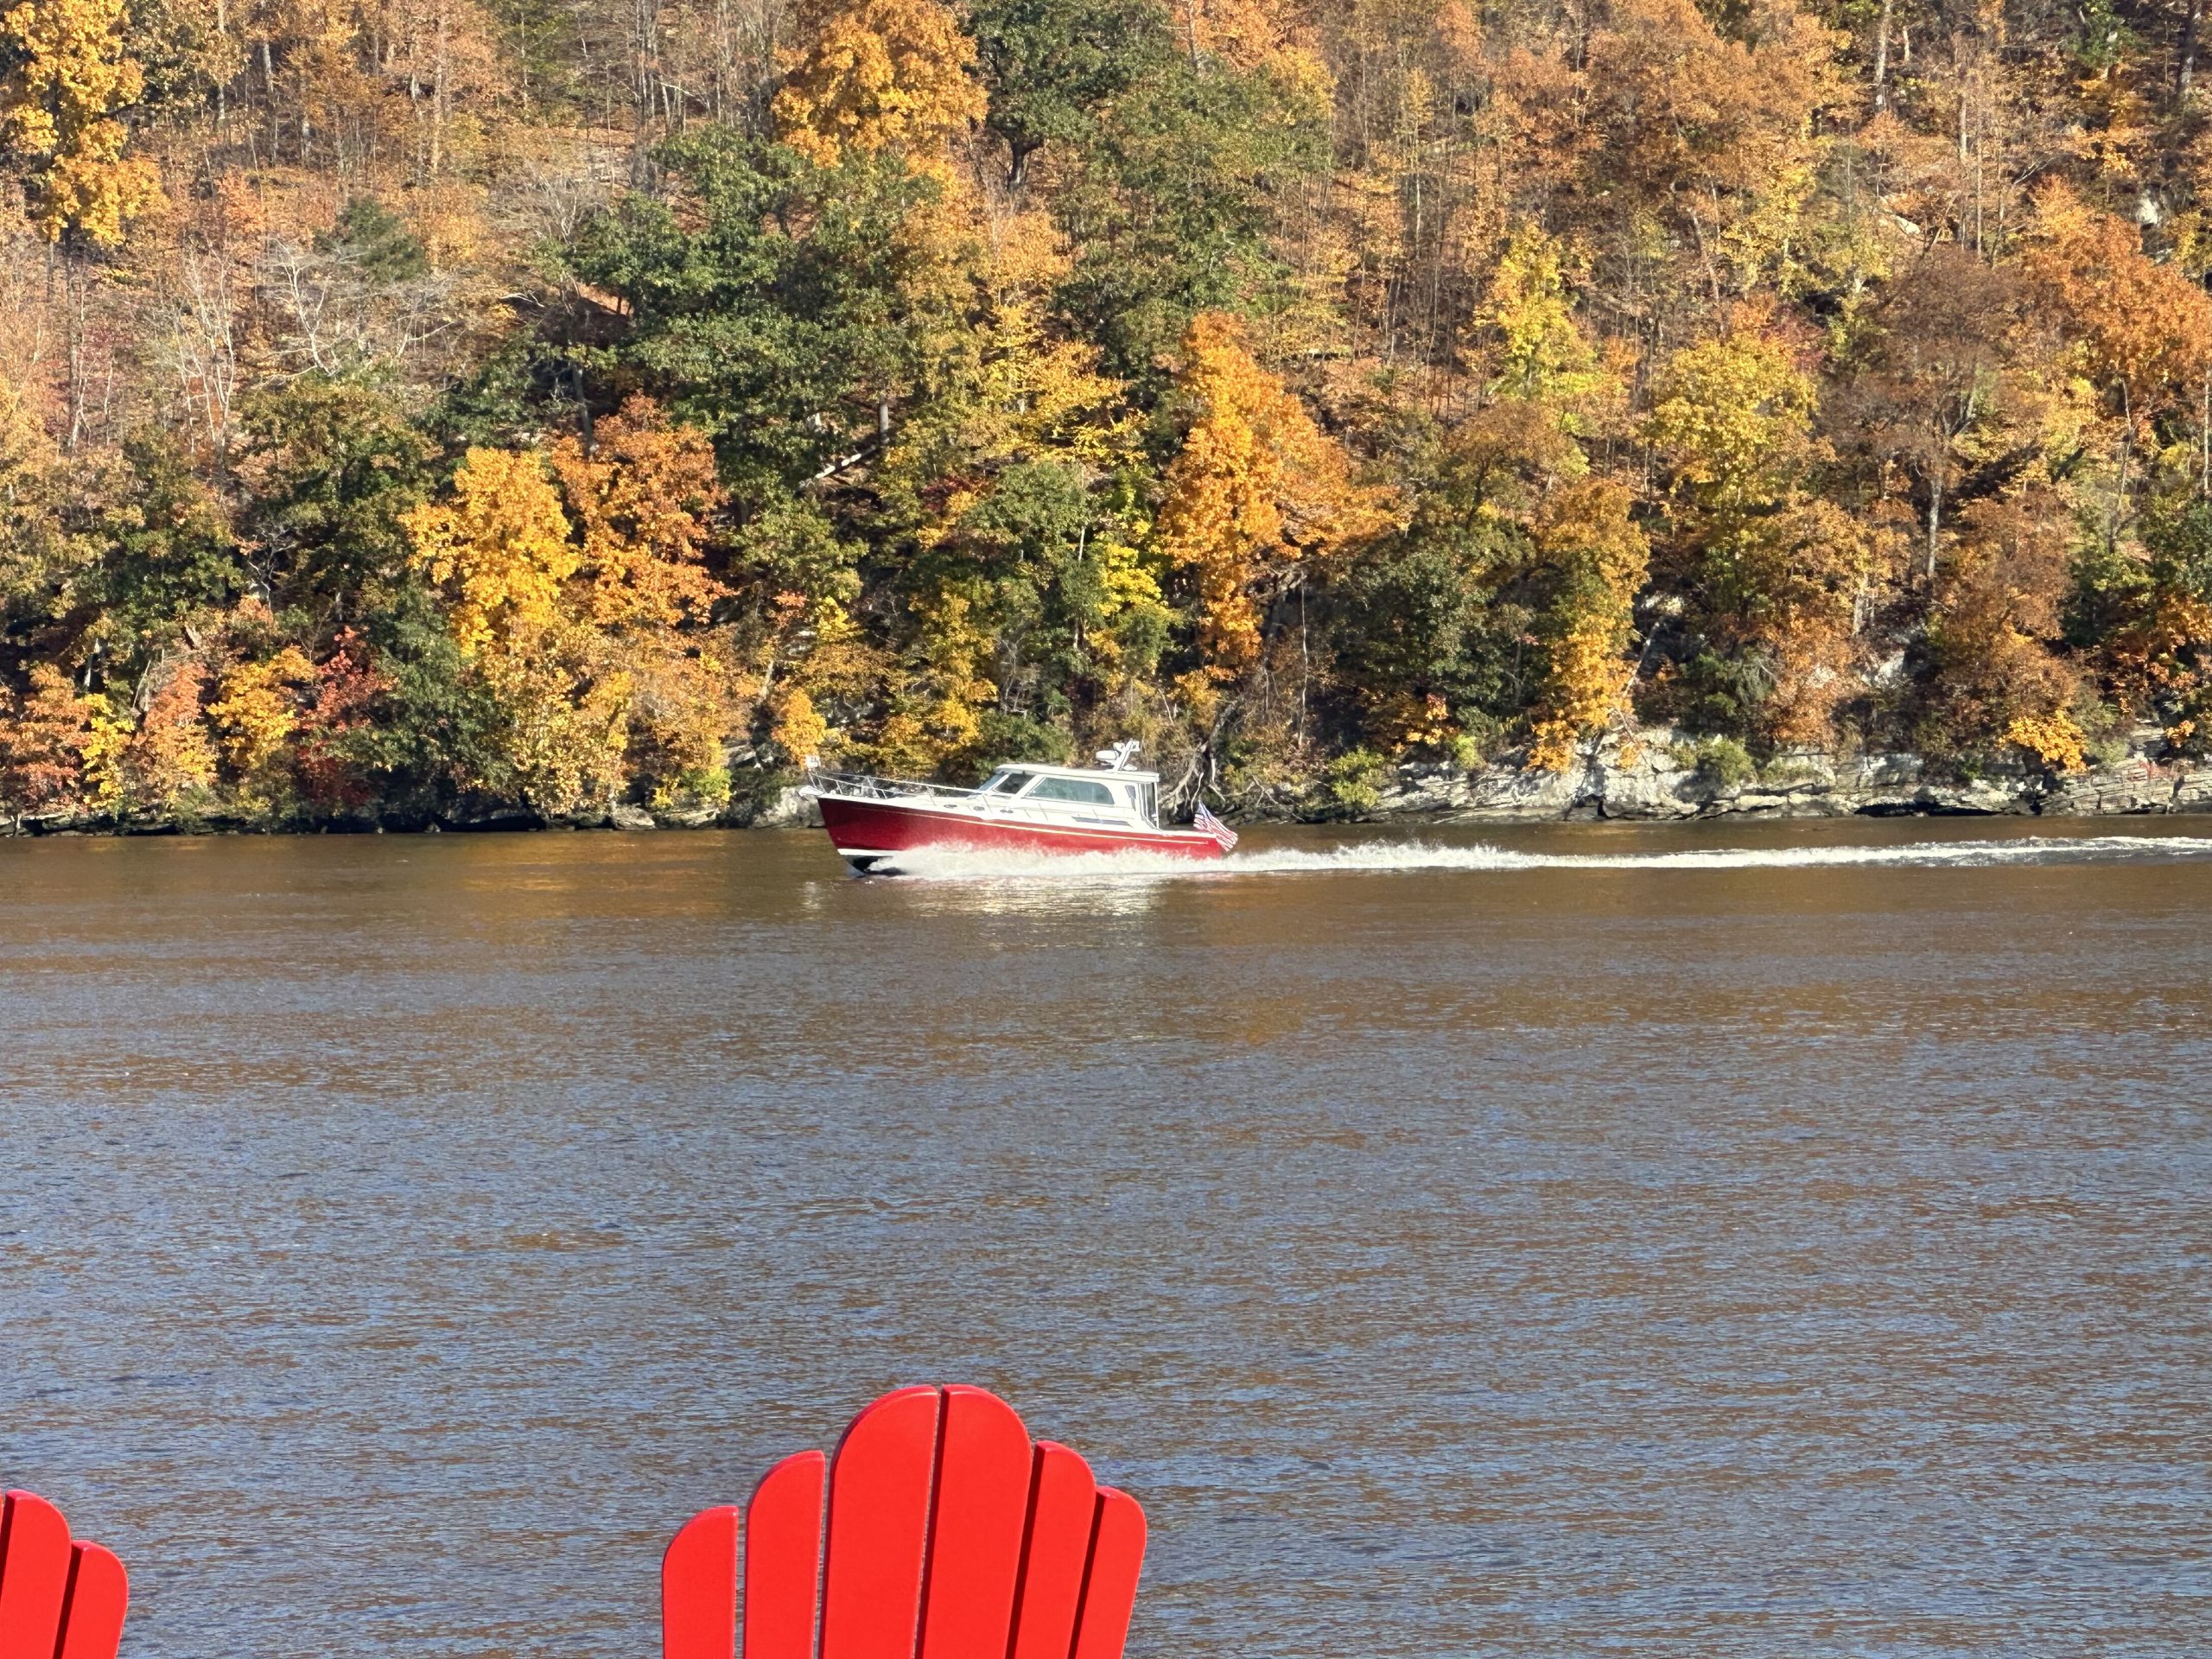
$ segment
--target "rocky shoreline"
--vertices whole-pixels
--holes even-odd
[[[1345,814],[1362,822],[1416,818],[1477,822],[1536,822],[1565,820],[1673,821],[1740,815],[1761,817],[2030,816],[2079,817],[2212,810],[2212,765],[2158,757],[2164,740],[2156,727],[2134,732],[2125,754],[2086,770],[2057,774],[2014,760],[1989,764],[1969,773],[1946,772],[1909,753],[1840,756],[1811,751],[1786,753],[1756,766],[1718,768],[1695,755],[1695,747],[1663,728],[1605,740],[1579,768],[1565,772],[1532,772],[1506,762],[1469,771],[1450,766],[1401,766],[1377,790],[1373,808]]]
[[[1245,821],[1382,823],[1675,822],[1728,817],[1783,817],[2152,815],[2212,810],[2212,764],[2164,755],[2164,736],[2153,727],[2133,732],[2125,753],[2088,769],[2059,774],[2009,760],[1965,772],[1939,768],[1914,753],[1787,753],[1756,765],[1738,749],[1720,757],[1664,728],[1606,737],[1572,771],[1529,772],[1512,756],[1474,768],[1412,762],[1381,766],[1356,787],[1230,814]],[[647,830],[810,827],[820,822],[811,803],[794,787],[780,787],[728,805],[656,811],[628,804],[553,818],[512,805],[413,818],[371,818],[315,825],[302,833],[427,833],[561,829]],[[272,833],[272,825],[219,813],[180,817],[97,815],[70,811],[0,819],[0,836]]]

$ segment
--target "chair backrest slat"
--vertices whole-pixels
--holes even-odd
[[[0,1502],[0,1659],[114,1659],[127,1609],[127,1578],[118,1557],[99,1545],[73,1542],[67,1522],[55,1506],[28,1491],[8,1491]]]
[[[735,1505],[722,1505],[702,1512],[679,1530],[663,1556],[662,1573],[664,1659],[734,1659],[737,1624],[738,1548],[742,1511]]]
[[[808,1451],[783,1459],[760,1484],[748,1507],[745,1557],[746,1596],[743,1659],[814,1659],[828,1459],[820,1451]]]
[[[1050,1441],[1037,1446],[1016,1629],[1010,1659],[1070,1659],[1096,1508],[1095,1478],[1084,1460],[1071,1449]]]
[[[924,1614],[918,1646],[921,1659],[999,1659],[1007,1653],[1027,1514],[1033,1451],[1027,1430],[1010,1406],[982,1389],[953,1385],[944,1391],[943,1426]]]
[[[54,1506],[28,1491],[10,1491],[0,1511],[0,1659],[53,1659],[60,1636],[72,1560],[72,1546],[67,1523]]]
[[[1141,1507],[1125,1494],[1110,1488],[1101,1488],[1072,1659],[1121,1659],[1133,1612],[1147,1537],[1146,1523]]]
[[[73,1546],[74,1562],[64,1618],[64,1631],[57,1659],[116,1659],[128,1605],[127,1577],[119,1558],[99,1544],[83,1543]]]
[[[850,1425],[831,1464],[827,1548],[820,1649],[822,1659],[914,1659],[937,1452],[940,1390],[925,1387],[899,1390],[868,1407]]]

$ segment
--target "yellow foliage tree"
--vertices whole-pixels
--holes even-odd
[[[630,729],[627,771],[649,786],[656,805],[671,808],[684,796],[716,802],[728,794],[722,740],[738,721],[734,690],[739,676],[724,634],[707,629],[715,604],[729,593],[704,567],[704,550],[714,516],[724,504],[710,445],[697,430],[672,424],[652,400],[633,396],[619,413],[597,422],[590,450],[572,435],[556,442],[550,459],[581,538],[580,592],[571,602],[580,619],[602,635],[602,650],[627,681]]]
[[[414,543],[413,562],[447,599],[448,626],[468,664],[499,707],[499,758],[522,797],[540,811],[569,812],[586,797],[610,793],[626,742],[626,710],[611,707],[629,688],[615,676],[602,677],[603,654],[596,632],[572,615],[563,586],[582,564],[561,499],[541,458],[535,454],[472,448],[456,474],[451,499],[419,506],[403,521]],[[469,780],[495,789],[511,779],[486,774]]]
[[[1634,671],[1625,653],[1633,636],[1633,602],[1649,575],[1649,549],[1645,536],[1630,518],[1630,496],[1625,488],[1605,480],[1586,480],[1554,493],[1535,531],[1538,547],[1561,571],[1561,588],[1548,626],[1550,660],[1536,714],[1528,764],[1532,769],[1565,771],[1580,745],[1626,713],[1626,696]]]
[[[1763,308],[1747,307],[1732,315],[1723,332],[1677,352],[1660,370],[1643,435],[1671,469],[1669,513],[1675,576],[1690,591],[1695,622],[1723,649],[1751,652],[1762,663],[1769,689],[1756,720],[1763,736],[1779,745],[1816,743],[1829,736],[1828,716],[1845,691],[1849,645],[1846,591],[1861,576],[1866,556],[1862,531],[1840,507],[1807,493],[1808,470],[1823,452],[1812,430],[1817,396],[1815,380]]]
[[[1475,321],[1496,337],[1492,391],[1555,407],[1565,429],[1578,431],[1586,425],[1580,407],[1611,385],[1613,379],[1601,366],[1598,353],[1575,318],[1568,296],[1567,251],[1560,242],[1534,225],[1522,224],[1510,234],[1491,279],[1489,294]]]
[[[1764,326],[1764,317],[1751,314],[1725,332],[1677,352],[1664,365],[1644,435],[1672,463],[1674,488],[1718,511],[1754,508],[1781,487],[1808,454],[1810,421],[1816,400],[1815,383],[1786,342]]]
[[[272,782],[284,756],[287,742],[299,724],[302,689],[315,679],[315,667],[297,647],[287,646],[269,659],[237,663],[223,675],[216,696],[206,711],[216,731],[223,760],[248,804],[266,806],[273,798]]]
[[[653,404],[638,399],[600,423],[594,450],[565,438],[554,446],[551,471],[537,454],[477,448],[468,452],[448,499],[418,507],[405,518],[416,565],[443,594],[453,638],[500,709],[499,758],[526,798],[541,811],[569,813],[587,799],[607,800],[632,775],[651,786],[658,801],[726,796],[721,741],[732,724],[736,666],[725,639],[704,626],[723,588],[702,568],[708,517],[721,500],[709,449],[698,434],[670,426]]]
[[[113,811],[123,804],[129,789],[124,765],[135,730],[134,723],[108,699],[92,699],[80,748],[81,772],[86,802],[99,810]]]
[[[924,165],[938,160],[949,137],[982,119],[988,105],[985,92],[972,73],[976,48],[953,12],[937,0],[814,0],[799,13],[800,48],[780,54],[786,78],[772,105],[779,137],[819,165],[833,165],[848,151],[871,156],[888,149]]]
[[[1192,412],[1185,440],[1166,474],[1166,495],[1155,524],[1159,547],[1171,565],[1192,572],[1198,592],[1198,644],[1211,677],[1224,683],[1242,677],[1261,660],[1263,601],[1292,583],[1302,560],[1330,551],[1373,519],[1373,504],[1351,483],[1344,452],[1319,429],[1297,398],[1253,359],[1237,321],[1223,313],[1205,313],[1193,319],[1183,342],[1184,365],[1177,382]]]
[[[496,645],[505,651],[527,651],[560,626],[563,584],[580,569],[582,555],[570,538],[570,526],[543,460],[535,454],[472,448],[456,473],[451,499],[420,505],[404,522],[414,543],[414,563],[448,595],[449,626],[465,655],[476,656]]]
[[[817,710],[811,697],[804,688],[794,685],[786,688],[776,702],[771,738],[791,764],[802,765],[817,757],[830,734],[829,724]]]
[[[144,84],[140,66],[125,50],[126,0],[25,0],[0,16],[0,41],[9,47],[16,64],[0,95],[0,145],[29,161],[32,221],[48,242],[59,243],[73,232],[103,248],[120,245],[129,221],[162,201],[158,172],[149,161],[124,156],[130,134],[117,115],[138,101]]]

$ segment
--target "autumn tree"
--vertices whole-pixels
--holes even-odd
[[[162,200],[158,171],[149,159],[125,154],[130,136],[122,117],[140,98],[144,82],[139,66],[125,48],[126,0],[23,0],[0,15],[0,40],[6,72],[0,82],[0,149],[22,163],[30,222],[46,242],[63,249],[68,283],[65,322],[69,410],[66,442],[73,450],[85,435],[89,371],[84,357],[89,301],[86,265],[92,253],[121,245],[128,225]]]
[[[1934,580],[1948,512],[1969,469],[1985,469],[1994,486],[2033,461],[2041,435],[2033,418],[2037,389],[2019,370],[2015,353],[2035,344],[2027,330],[2028,296],[2014,273],[1991,266],[1954,244],[1942,244],[1897,274],[1867,315],[1872,341],[1843,404],[1855,447],[1901,466],[1917,489],[1923,575]]]
[[[1630,717],[1627,696],[1635,670],[1628,654],[1634,626],[1633,604],[1647,577],[1650,551],[1644,534],[1630,519],[1629,492],[1609,480],[1587,480],[1560,490],[1548,500],[1537,530],[1537,543],[1557,574],[1557,592],[1545,619],[1549,661],[1533,721],[1528,765],[1533,768],[1561,772],[1570,766],[1582,741]]]
[[[697,431],[672,426],[657,404],[635,396],[616,414],[596,422],[589,448],[575,435],[564,435],[554,445],[549,460],[580,532],[582,564],[590,578],[589,615],[599,626],[642,626],[661,627],[704,621],[726,589],[702,568],[710,518],[723,505],[710,448]]]
[[[289,789],[290,741],[300,726],[305,701],[303,693],[315,679],[315,668],[297,645],[287,645],[269,656],[240,660],[226,669],[205,713],[214,732],[221,762],[245,804],[257,810],[270,810]]]
[[[1196,588],[1198,651],[1209,676],[1219,683],[1235,682],[1256,667],[1262,658],[1266,607],[1303,580],[1310,561],[1325,556],[1366,524],[1367,505],[1351,481],[1345,458],[1277,378],[1254,360],[1238,323],[1222,314],[1204,314],[1192,321],[1184,340],[1178,390],[1190,418],[1180,448],[1166,471],[1155,534],[1169,565],[1188,573]]]
[[[737,700],[741,672],[726,639],[709,628],[715,606],[730,593],[704,569],[705,550],[724,504],[710,445],[698,431],[674,426],[651,400],[632,397],[618,413],[597,421],[590,449],[573,435],[556,441],[549,457],[581,543],[577,582],[583,588],[569,601],[600,635],[609,666],[600,671],[626,682],[630,723],[626,771],[665,807],[682,794],[719,799],[728,793],[721,746],[740,721]]]
[[[564,605],[565,585],[582,563],[558,493],[538,454],[478,448],[468,450],[447,500],[423,504],[403,520],[414,543],[413,563],[443,599],[448,626],[464,660],[494,701],[497,722],[492,752],[496,765],[462,779],[469,786],[495,791],[512,787],[537,810],[563,813],[612,791],[614,766],[627,738],[616,707],[620,690],[598,683],[594,639]]]
[[[1785,0],[1734,11],[1703,9],[1689,0],[1619,0],[1589,38],[1586,76],[1577,77],[1590,106],[1573,211],[1611,240],[1632,237],[1638,221],[1665,227],[1677,251],[1673,280],[1695,285],[1714,308],[1750,292],[1775,274],[1791,248],[1793,226],[1812,188],[1821,144],[1814,132],[1814,115],[1834,95],[1830,70],[1838,41],[1821,24]],[[1611,204],[1624,195],[1636,206],[1628,215]]]
[[[27,164],[27,191],[33,224],[49,243],[76,238],[101,249],[120,245],[128,224],[162,199],[158,173],[150,160],[124,155],[130,134],[120,116],[138,101],[144,85],[140,66],[125,48],[126,0],[26,0],[0,15],[0,41],[9,48],[12,67],[0,92],[0,139]]]
[[[773,104],[778,132],[782,140],[819,165],[832,166],[848,152],[870,157],[887,150],[921,164],[937,160],[949,137],[984,118],[987,96],[973,75],[976,48],[954,13],[937,0],[812,0],[798,15],[801,45],[785,55],[785,79]]]
[[[2041,190],[2024,262],[2028,276],[2056,307],[2080,349],[2088,372],[2108,399],[2117,417],[2117,455],[2103,529],[2107,547],[2117,541],[2127,512],[2131,471],[2144,440],[2145,424],[2197,393],[2212,376],[2212,297],[2182,272],[2145,254],[2139,232],[2126,221],[2091,207],[2062,181]]]
[[[24,693],[0,690],[0,810],[17,819],[43,812],[67,809],[78,803],[82,785],[83,753],[92,726],[93,706],[79,694],[56,664],[39,663],[31,669]]]
[[[1580,433],[1589,425],[1586,404],[1613,387],[1612,378],[1602,368],[1598,350],[1574,315],[1567,283],[1567,251],[1560,240],[1530,222],[1516,226],[1503,248],[1491,277],[1489,293],[1473,321],[1488,338],[1489,391],[1553,410],[1565,430]]]
[[[206,664],[189,656],[162,669],[137,727],[122,752],[120,770],[127,804],[154,812],[190,811],[208,804],[217,774],[218,754],[202,707],[209,677]]]
[[[556,442],[549,461],[531,452],[470,449],[448,499],[416,508],[404,521],[414,545],[413,562],[441,596],[451,634],[474,677],[495,702],[494,767],[467,780],[474,787],[496,789],[507,778],[539,811],[562,813],[609,802],[634,781],[667,806],[679,797],[726,797],[721,746],[736,721],[737,664],[726,641],[709,627],[714,605],[727,591],[702,569],[703,545],[721,500],[710,449],[701,435],[671,426],[655,406],[639,398],[599,423],[593,450],[573,437]]]
[[[1669,466],[1668,575],[1683,589],[1697,646],[1668,706],[1781,745],[1821,742],[1830,734],[1829,712],[1845,691],[1849,654],[1850,595],[1863,558],[1859,531],[1837,506],[1811,491],[1823,449],[1812,428],[1819,390],[1802,356],[1763,309],[1736,312],[1725,331],[1676,352],[1660,371],[1643,435]]]
[[[1916,747],[1939,756],[1993,752],[2011,744],[2056,771],[2084,765],[2084,733],[2075,711],[2083,687],[2082,671],[2056,655],[2070,550],[2065,514],[2045,486],[2009,499],[1990,499],[1971,504],[1961,516],[1955,550],[1937,582],[1925,632],[1918,645],[1912,737]]]

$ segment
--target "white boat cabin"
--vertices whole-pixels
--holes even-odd
[[[1157,828],[1158,774],[1122,768],[1101,769],[1059,766],[1033,763],[1007,763],[995,769],[968,799],[972,806],[986,815],[1116,827]]]

